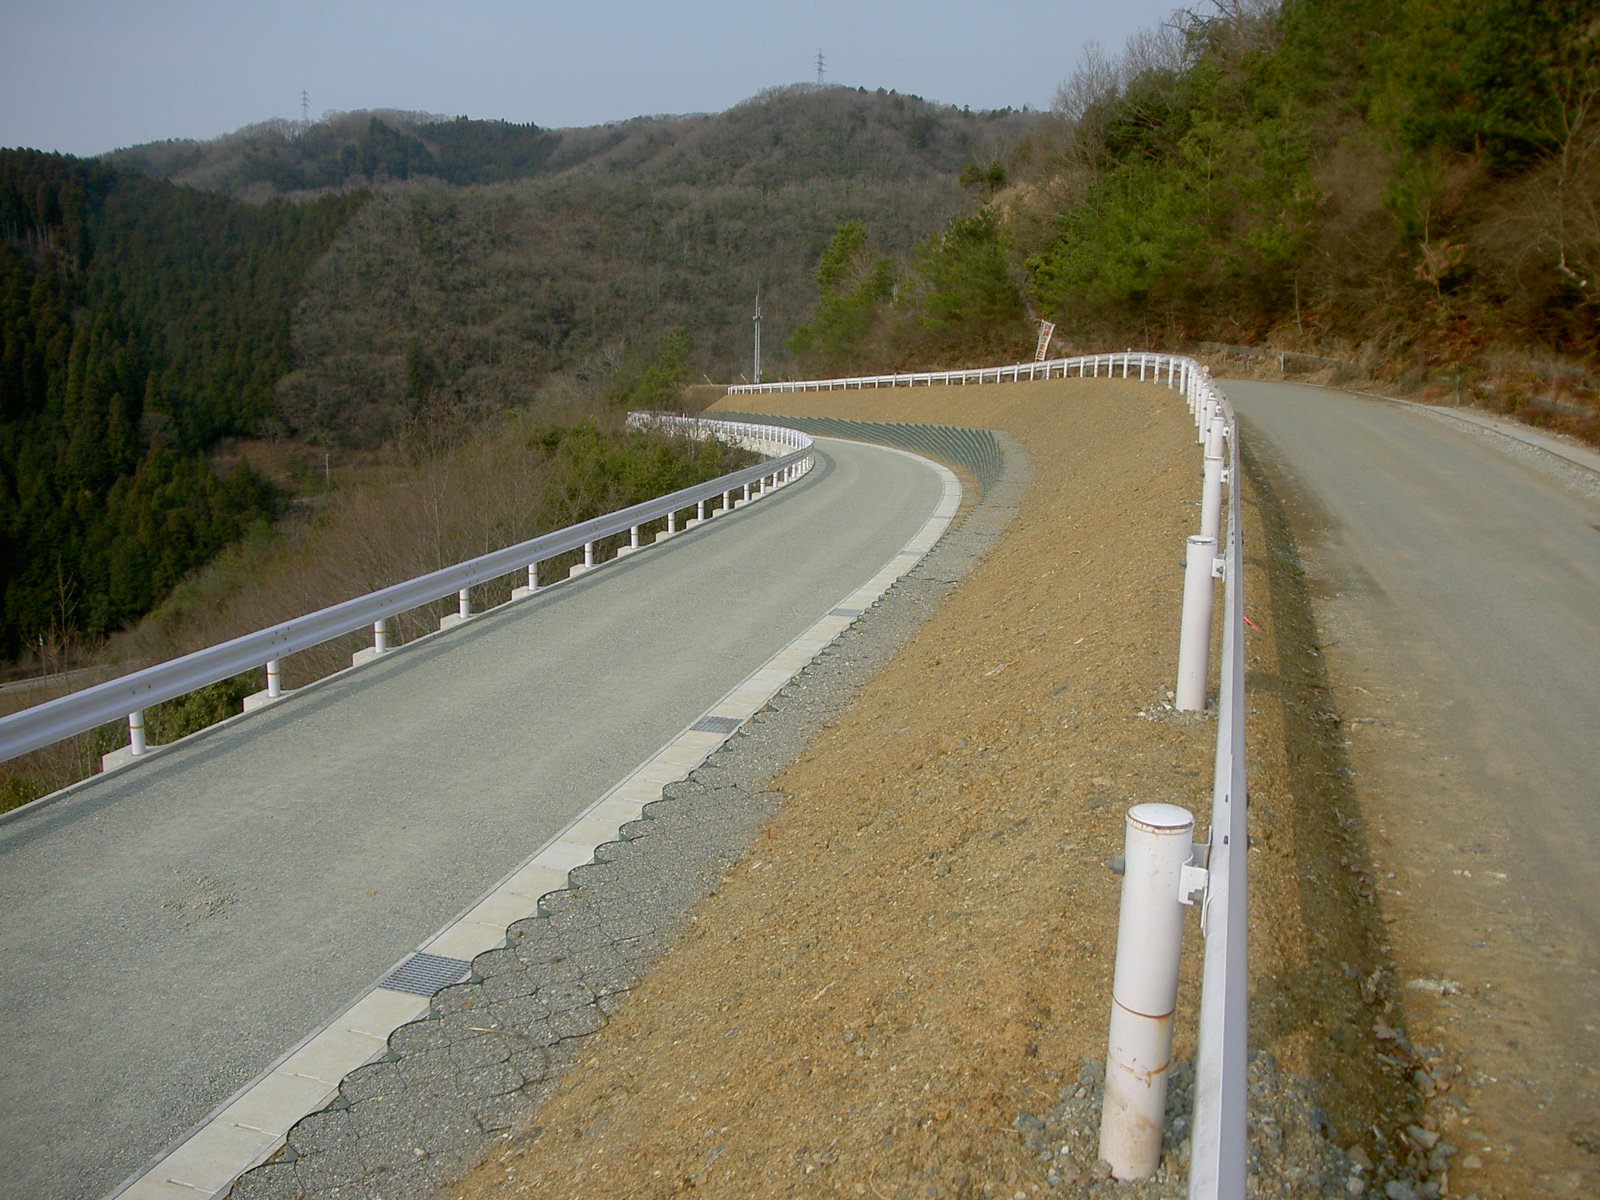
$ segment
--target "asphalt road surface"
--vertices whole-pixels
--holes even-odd
[[[1429,978],[1461,985],[1426,1016],[1461,1045],[1480,1087],[1474,1099],[1496,1155],[1560,1158],[1580,1174],[1593,1168],[1573,1146],[1600,1133],[1600,1040],[1600,722],[1600,507],[1594,481],[1567,485],[1534,464],[1539,454],[1420,409],[1320,388],[1223,381],[1242,422],[1244,444],[1263,461],[1288,504],[1301,547],[1356,773],[1354,787],[1368,824],[1387,911],[1399,914],[1394,941],[1419,978],[1396,981],[1425,997]],[[1563,1195],[1566,1184],[1552,1175],[1538,1185]]]
[[[21,1200],[101,1197],[356,996],[895,555],[927,519],[942,495],[939,476],[907,455],[825,440],[816,470],[776,494],[638,554],[287,700],[0,828],[0,1195]]]

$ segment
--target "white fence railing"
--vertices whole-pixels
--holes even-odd
[[[1195,1107],[1188,1186],[1189,1200],[1242,1200],[1245,1194],[1247,1151],[1247,989],[1246,786],[1243,633],[1244,629],[1237,428],[1233,411],[1200,362],[1184,356],[1130,351],[986,368],[746,385],[729,389],[736,394],[1017,382],[1068,377],[1110,377],[1145,380],[1180,390],[1188,401],[1206,457],[1215,460],[1228,447],[1225,472],[1207,463],[1207,489],[1202,498],[1202,538],[1190,539],[1215,548],[1203,577],[1221,576],[1224,584],[1222,650],[1219,677],[1210,843],[1203,868],[1193,869],[1184,882],[1204,873],[1201,921],[1205,944],[1196,1062]],[[1218,515],[1218,495],[1212,488],[1227,481],[1226,530],[1206,529]],[[1204,707],[1205,654],[1210,642],[1209,627],[1199,640],[1201,700],[1195,707]]]
[[[677,532],[677,516],[694,508],[692,523],[731,509],[807,472],[812,464],[812,439],[806,434],[780,427],[635,414],[629,420],[636,425],[671,427],[720,436],[771,457],[766,461],[689,488],[514,545],[21,711],[0,720],[0,762],[127,717],[132,756],[143,754],[143,710],[248,670],[264,670],[267,695],[279,694],[279,662],[283,657],[369,626],[374,630],[374,653],[387,651],[387,619],[454,595],[458,600],[458,616],[470,615],[470,589],[500,577],[527,571],[528,586],[513,596],[538,590],[538,563],[582,548],[585,568],[595,566],[596,544],[609,536],[630,533],[630,549],[638,548],[640,527],[665,518],[668,533]]]
[[[1208,453],[1225,441],[1228,449],[1227,523],[1218,558],[1224,593],[1211,837],[1205,872],[1201,922],[1206,941],[1196,1060],[1195,1108],[1188,1193],[1190,1200],[1243,1200],[1246,1174],[1247,1016],[1246,766],[1245,759],[1242,562],[1237,429],[1234,414],[1202,364],[1189,357],[1130,351],[987,368],[735,386],[734,394],[1010,382],[1069,377],[1139,379],[1177,389],[1185,395]],[[131,728],[145,707],[254,668],[266,671],[269,693],[276,689],[277,663],[284,656],[367,626],[374,626],[374,650],[382,652],[384,619],[455,594],[464,598],[471,587],[527,568],[532,589],[538,562],[583,547],[589,566],[598,540],[630,530],[636,546],[638,527],[666,517],[671,532],[676,514],[694,506],[699,520],[755,496],[810,469],[811,438],[783,427],[710,422],[722,434],[777,458],[701,485],[477,558],[0,719],[0,762],[128,715]]]
[[[977,384],[1028,381],[1067,377],[1123,377],[1158,382],[1190,392],[1186,374],[1181,381],[1177,376],[1188,368],[1205,369],[1193,359],[1151,352],[1127,352],[1074,357],[993,367],[814,380],[735,385],[729,389],[729,394]],[[1157,378],[1163,370],[1168,374],[1164,381]]]

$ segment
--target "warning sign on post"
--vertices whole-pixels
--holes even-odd
[[[1050,321],[1040,321],[1039,336],[1035,357],[1036,361],[1043,361],[1046,357],[1056,326]]]

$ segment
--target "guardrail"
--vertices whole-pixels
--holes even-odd
[[[1243,606],[1237,426],[1231,407],[1201,363],[1185,356],[1131,351],[985,368],[745,385],[729,389],[734,394],[1013,382],[1066,377],[1120,377],[1160,383],[1185,393],[1206,459],[1200,536],[1190,539],[1191,578],[1205,609],[1205,625],[1194,624],[1179,653],[1178,709],[1204,709],[1213,579],[1220,575],[1224,584],[1222,647],[1217,702],[1217,731],[1209,847],[1185,845],[1161,902],[1170,907],[1199,900],[1205,947],[1196,1059],[1195,1107],[1188,1186],[1188,1200],[1243,1200],[1247,1162],[1247,991],[1246,778],[1244,707]],[[1142,1063],[1143,1086],[1154,1093],[1159,1079],[1153,1138],[1157,1152],[1160,1144],[1160,1106],[1165,1096],[1165,1068],[1170,1050],[1170,1018],[1159,1020],[1166,1040],[1155,1061]],[[1221,486],[1227,482],[1226,529],[1221,529]],[[1170,967],[1176,987],[1176,957]]]
[[[736,386],[731,394],[1010,382],[1075,376],[1136,378],[1181,390],[1191,407],[1208,458],[1226,442],[1229,466],[1216,482],[1228,482],[1227,525],[1212,571],[1224,580],[1222,655],[1219,673],[1211,839],[1203,868],[1186,868],[1185,882],[1203,874],[1201,924],[1206,939],[1196,1061],[1195,1107],[1188,1200],[1243,1200],[1246,1179],[1247,1017],[1246,765],[1245,758],[1242,563],[1238,490],[1238,450],[1235,415],[1201,363],[1183,356],[1130,351],[978,369]],[[538,562],[584,546],[586,566],[593,565],[594,542],[628,530],[635,547],[639,526],[666,517],[672,533],[676,513],[695,506],[700,520],[719,496],[726,512],[741,488],[745,501],[810,469],[810,437],[785,427],[692,421],[768,454],[799,447],[768,462],[478,558],[0,719],[0,761],[130,714],[130,726],[146,706],[251,669],[265,668],[270,695],[276,687],[276,664],[282,656],[372,624],[376,651],[382,653],[384,619],[526,568],[534,590]],[[673,419],[643,414],[640,422],[665,422]]]
[[[1191,1200],[1243,1200],[1247,1170],[1248,971],[1247,966],[1247,772],[1245,734],[1244,598],[1237,423],[1232,407],[1203,369],[1196,414],[1203,440],[1225,439],[1227,450],[1227,521],[1220,562],[1224,587],[1211,828],[1201,922],[1205,943],[1195,1071],[1195,1108],[1188,1195]]]
[[[629,421],[636,426],[687,430],[703,436],[718,435],[774,458],[689,488],[523,542],[83,690],[0,719],[0,762],[126,717],[130,728],[129,754],[135,758],[146,752],[143,736],[143,709],[249,670],[265,670],[267,696],[279,695],[278,664],[283,657],[369,626],[374,630],[373,655],[388,651],[385,621],[401,613],[456,595],[459,618],[470,615],[470,588],[526,570],[529,587],[512,592],[515,599],[539,589],[538,563],[578,549],[585,551],[583,570],[596,566],[596,544],[606,537],[629,532],[631,544],[622,551],[638,549],[640,527],[665,518],[669,535],[678,531],[677,514],[694,508],[696,522],[730,510],[808,471],[813,462],[812,439],[804,433],[781,427],[672,417],[655,414],[632,414]]]
[[[1139,380],[1156,381],[1161,369],[1168,371],[1167,385],[1190,393],[1193,385],[1188,372],[1206,369],[1197,362],[1187,357],[1129,350],[1125,352],[1065,358],[1001,366],[959,370],[736,385],[730,388],[728,394],[976,384],[1029,381],[1071,376],[1088,377],[1113,376],[1120,365],[1123,378],[1131,378],[1136,368]]]

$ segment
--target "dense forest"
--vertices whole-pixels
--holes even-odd
[[[1060,89],[1054,111],[1010,156],[964,172],[973,206],[908,254],[896,254],[856,226],[841,227],[815,278],[822,298],[791,344],[809,372],[1017,356],[1031,345],[1031,317],[1052,319],[1068,348],[1225,345],[1299,351],[1344,361],[1346,371],[1422,397],[1479,403],[1600,440],[1595,371],[1600,344],[1600,17],[1591,0],[1491,0],[1478,4],[1380,0],[1221,1],[1206,11],[1185,10],[1112,56],[1091,47]]]
[[[1037,319],[1057,323],[1057,352],[1137,345],[1299,351],[1409,395],[1475,402],[1600,438],[1595,382],[1600,306],[1600,23],[1591,0],[1491,0],[1467,7],[1433,0],[1218,0],[1135,38],[1117,55],[1090,48],[1062,83],[1053,112],[969,112],[890,92],[804,85],[774,89],[719,115],[650,117],[577,131],[390,112],[333,114],[316,123],[270,122],[208,143],[172,142],[130,148],[93,163],[18,150],[0,156],[0,541],[5,567],[0,653],[11,658],[51,634],[101,635],[135,620],[221,547],[275,519],[314,480],[281,464],[334,461],[419,466],[458,449],[513,410],[543,427],[593,419],[604,432],[622,406],[671,402],[682,383],[749,375],[753,300],[762,295],[767,377],[1014,360],[1031,352]],[[301,494],[292,509],[302,517],[326,500]]]
[[[243,537],[259,548],[343,509],[325,490],[351,478],[327,469],[333,458],[381,472],[425,470],[502,426],[490,418],[519,411],[540,428],[588,428],[642,471],[652,455],[617,427],[624,407],[673,405],[683,384],[749,368],[751,308],[759,287],[778,327],[797,323],[814,292],[809,274],[839,222],[865,215],[887,247],[906,250],[962,207],[961,165],[1009,151],[1040,118],[1037,113],[969,113],[890,93],[800,87],[776,89],[719,116],[645,118],[590,130],[549,131],[497,122],[384,113],[340,114],[310,125],[266,124],[208,143],[161,143],[86,161],[20,149],[0,153],[0,658],[12,660],[69,640],[92,645],[160,605],[177,584]],[[186,648],[170,638],[152,653]]]
[[[223,436],[250,433],[274,410],[274,384],[288,370],[292,306],[302,277],[364,197],[335,195],[310,204],[250,206],[57,155],[0,151],[0,558],[5,564],[0,629],[0,656],[13,657],[24,645],[69,631],[101,635],[143,614],[183,577],[254,523],[273,519],[282,503],[277,486],[244,463],[221,477],[206,462],[205,451]]]
[[[769,330],[792,331],[815,300],[814,266],[841,222],[863,221],[887,252],[907,252],[963,209],[962,167],[1008,154],[1042,120],[1041,113],[963,111],[888,92],[798,85],[774,89],[716,116],[648,117],[589,129],[554,131],[412,114],[339,114],[304,129],[284,122],[255,127],[215,142],[162,144],[118,152],[112,160],[245,197],[293,195],[318,180],[373,187],[374,197],[308,278],[294,339],[294,369],[279,385],[277,410],[285,432],[337,446],[366,448],[395,439],[431,443],[504,407],[538,406],[550,415],[583,411],[617,393],[616,378],[651,370],[660,339],[674,328],[686,331],[688,377],[733,380],[751,371],[751,313],[759,289]],[[497,166],[505,181],[460,187],[483,173],[460,165],[464,145],[521,149]],[[793,370],[782,335],[767,340],[767,375]],[[379,151],[409,146],[398,158]]]

